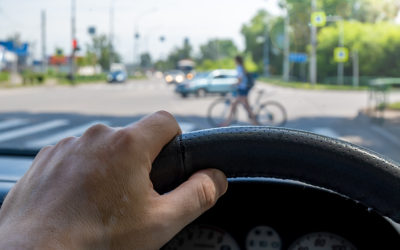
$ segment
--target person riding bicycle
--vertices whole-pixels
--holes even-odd
[[[238,105],[240,102],[244,106],[253,125],[258,125],[257,119],[250,106],[248,100],[248,94],[251,89],[248,84],[249,78],[248,80],[247,72],[244,66],[243,59],[240,55],[235,57],[235,62],[237,66],[236,68],[238,76],[238,81],[235,87],[237,87],[233,93],[235,99],[231,105],[231,109],[227,120],[220,125],[223,126],[228,126],[232,121]]]

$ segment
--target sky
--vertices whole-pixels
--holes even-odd
[[[282,12],[277,5],[277,0],[203,0],[199,1],[187,0],[76,0],[76,25],[78,41],[82,48],[91,41],[88,32],[88,27],[95,26],[97,34],[110,34],[110,9],[114,9],[114,44],[116,49],[126,63],[132,62],[134,57],[134,45],[137,46],[138,54],[149,51],[155,59],[164,58],[173,47],[182,45],[184,37],[188,37],[190,42],[196,49],[201,44],[212,38],[227,38],[232,39],[240,49],[244,48],[243,38],[240,34],[241,26],[252,18],[259,9],[266,9],[274,15],[281,15]],[[20,33],[23,41],[29,41],[32,45],[32,50],[35,58],[39,58],[41,51],[41,25],[40,18],[42,9],[46,11],[47,24],[46,29],[47,55],[53,54],[57,47],[63,48],[66,54],[71,52],[71,0],[0,0],[0,40],[16,33]],[[141,35],[136,45],[134,37],[135,29]],[[165,36],[165,40],[162,44],[159,39],[160,36]]]

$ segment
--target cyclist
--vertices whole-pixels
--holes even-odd
[[[238,76],[238,80],[235,91],[233,93],[235,100],[232,102],[230,111],[228,117],[226,121],[220,124],[220,126],[228,126],[232,121],[234,115],[237,109],[237,106],[240,102],[244,106],[253,125],[257,125],[259,124],[254,113],[253,113],[248,101],[248,94],[250,90],[247,83],[248,79],[247,76],[247,72],[244,66],[243,59],[240,55],[235,57],[236,68]]]

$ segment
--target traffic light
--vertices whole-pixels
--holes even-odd
[[[73,39],[72,42],[73,51],[76,52],[74,51],[79,51],[80,49],[80,47],[78,45],[77,39]]]

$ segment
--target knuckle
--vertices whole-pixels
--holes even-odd
[[[164,110],[160,110],[156,112],[155,115],[160,116],[162,116],[168,119],[172,119],[175,120],[174,116],[170,113]]]
[[[214,205],[216,203],[217,197],[216,192],[217,194],[216,188],[214,184],[211,179],[205,178],[201,181],[200,180],[197,190],[198,197],[199,199],[199,204],[202,209],[208,209]]]
[[[73,142],[77,140],[77,137],[69,136],[71,137],[67,137],[61,140],[56,144],[60,146],[62,145],[65,145]]]
[[[40,149],[40,150],[37,155],[41,155],[44,154],[49,151],[53,149],[53,146],[49,145],[47,146],[46,146]]]
[[[84,136],[89,136],[89,137],[98,135],[99,134],[109,130],[110,128],[107,126],[103,124],[97,124],[92,126],[88,129],[86,131],[84,134]]]
[[[117,143],[118,144],[124,146],[129,146],[133,144],[133,143],[137,141],[137,135],[135,135],[131,132],[125,129],[121,129],[117,131],[116,131],[114,135],[114,138]]]

